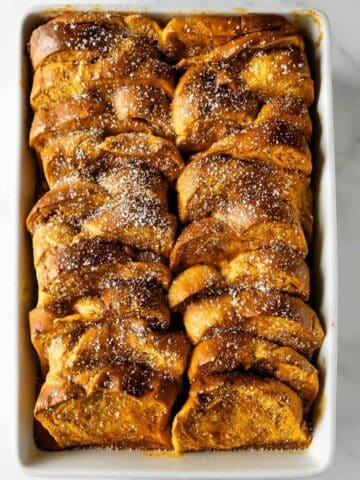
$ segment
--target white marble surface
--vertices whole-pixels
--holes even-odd
[[[321,8],[329,17],[332,31],[332,61],[333,65],[336,149],[339,253],[339,287],[340,291],[339,320],[339,363],[336,459],[330,470],[318,478],[329,480],[334,480],[343,476],[348,480],[355,480],[360,478],[360,324],[358,309],[360,258],[359,252],[360,238],[360,23],[360,2],[356,0],[289,1],[271,1],[273,7],[286,5]],[[0,397],[0,479],[22,479],[25,475],[15,468],[13,453],[13,437],[14,352],[13,329],[11,313],[14,300],[12,291],[15,278],[12,253],[16,242],[9,233],[14,219],[14,206],[11,200],[11,192],[14,185],[14,150],[9,140],[16,121],[16,113],[9,100],[14,84],[14,21],[19,0],[2,4],[0,38],[1,69],[0,78],[1,159],[0,182],[0,264],[1,268],[0,287],[2,317],[0,331],[1,392]],[[269,6],[269,2],[239,2],[239,5]]]

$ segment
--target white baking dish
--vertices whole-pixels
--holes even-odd
[[[309,450],[298,452],[260,452],[246,451],[187,454],[179,457],[130,451],[92,450],[82,450],[58,452],[45,452],[38,449],[34,443],[32,414],[35,396],[36,359],[30,343],[27,314],[34,303],[35,284],[30,241],[24,229],[25,218],[33,203],[35,179],[34,158],[27,145],[28,127],[28,97],[31,78],[25,45],[33,28],[42,20],[44,10],[62,6],[50,0],[46,5],[38,1],[26,4],[18,13],[18,71],[19,75],[18,102],[19,126],[17,167],[19,208],[18,283],[18,305],[16,350],[17,376],[17,411],[16,444],[18,461],[28,474],[52,477],[183,478],[258,478],[306,476],[319,473],[327,469],[333,457],[335,430],[337,332],[337,272],[335,186],[332,99],[329,26],[325,15],[318,11],[282,9],[260,9],[249,6],[249,11],[282,14],[298,23],[308,40],[312,58],[312,70],[316,82],[317,98],[313,118],[315,123],[313,184],[315,193],[315,237],[313,245],[312,276],[313,303],[326,329],[326,337],[318,357],[318,365],[321,372],[322,386],[318,401],[314,409],[314,437]],[[191,0],[182,0],[181,5],[175,0],[147,0],[139,2],[135,0],[121,5],[102,5],[103,10],[140,11],[158,18],[187,13],[206,12],[234,14],[243,12],[236,0],[223,0],[216,5],[210,0],[195,6]],[[82,9],[93,9],[95,5],[78,1],[77,6]]]

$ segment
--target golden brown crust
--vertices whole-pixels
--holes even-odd
[[[261,165],[263,164],[289,170],[298,171],[306,175],[310,175],[312,166],[311,159],[311,153],[305,137],[298,128],[294,128],[293,124],[277,119],[274,121],[263,121],[252,127],[230,135],[215,143],[205,152],[195,155],[192,159],[200,159],[217,155],[227,156],[252,163]],[[277,115],[278,118],[282,116]]]
[[[162,43],[165,51],[169,58],[175,61],[185,58],[207,53],[214,49],[227,43],[235,38],[243,36],[253,32],[268,30],[282,30],[290,32],[296,30],[294,26],[286,21],[282,16],[272,15],[246,14],[248,15],[231,16],[204,16],[206,15],[177,18],[174,18],[169,21],[162,32]]]
[[[64,375],[67,371],[70,376],[80,372],[84,372],[91,367],[129,362],[146,366],[173,378],[180,379],[187,362],[189,351],[189,345],[183,332],[176,332],[160,331],[151,326],[149,318],[137,314],[135,310],[121,316],[117,316],[113,308],[103,304],[98,300],[101,311],[91,317],[84,315],[84,304],[81,313],[74,313],[67,316],[55,313],[46,308],[36,308],[31,312],[30,321],[32,340],[42,362],[42,370],[45,375],[50,369],[51,375],[56,371]],[[88,299],[88,310],[96,304],[96,300]]]
[[[79,295],[87,289],[91,283],[91,289],[98,290],[108,282],[118,280],[140,280],[146,276],[147,282],[154,282],[166,290],[169,286],[171,275],[167,266],[135,254],[131,249],[116,242],[109,241],[96,237],[94,238],[83,238],[76,242],[63,246],[51,246],[43,252],[37,251],[35,264],[40,291],[45,290],[47,294],[56,298]]]
[[[111,106],[105,101],[88,94],[81,98],[73,97],[58,101],[51,109],[40,109],[36,111],[30,133],[30,145],[37,150],[40,156],[43,148],[55,138],[61,135],[82,131],[93,131],[108,135],[134,131],[136,132],[149,133],[172,140],[174,135],[170,114],[170,102],[164,91],[151,85],[143,85],[141,89],[135,85],[122,85],[111,93]]]
[[[311,219],[309,183],[309,179],[305,177],[279,169],[255,165],[225,156],[214,155],[193,159],[178,178],[177,184],[179,216],[181,221],[185,223],[198,220],[211,215],[216,218],[220,218],[241,235],[252,227],[263,223],[300,224],[310,218],[310,224],[304,223],[303,227],[305,231],[311,230]]]
[[[268,377],[273,377],[287,385],[299,395],[303,402],[304,412],[308,411],[317,395],[319,387],[318,372],[307,359],[289,347],[280,347],[275,344],[244,333],[228,333],[221,336],[203,340],[194,348],[188,370],[188,375],[191,382],[198,378],[213,374],[229,372],[240,369],[251,372],[259,372]]]
[[[243,52],[248,52],[252,53],[257,50],[264,52],[276,50],[280,50],[288,48],[303,51],[305,46],[302,36],[298,32],[276,31],[256,31],[242,37],[231,40],[225,44],[213,49],[208,53],[203,54],[188,58],[182,59],[178,64],[178,68],[188,68],[195,65],[203,63],[212,63],[229,61],[236,57]]]
[[[158,51],[141,37],[129,37],[120,44],[118,49],[109,53],[105,56],[96,52],[72,50],[52,55],[36,69],[30,98],[33,109],[48,108],[55,102],[73,95],[84,95],[89,91],[96,92],[105,99],[111,99],[111,94],[118,87],[122,85],[143,85],[150,84],[165,91],[169,97],[173,97],[174,89],[173,75],[169,66],[160,60]]]
[[[307,448],[311,440],[311,435],[306,424],[302,419],[303,411],[301,400],[291,389],[274,379],[264,379],[239,373],[229,373],[221,375],[211,375],[195,382],[191,387],[187,401],[175,418],[172,429],[172,441],[176,450],[180,452],[206,450],[229,450],[241,448],[281,449]]]
[[[124,364],[116,367],[95,368],[85,386],[61,377],[47,380],[42,388],[35,407],[35,416],[51,434],[61,448],[89,445],[150,449],[168,449],[171,445],[168,422],[171,408],[180,387],[175,382],[151,371],[131,365]]]
[[[179,236],[170,255],[170,265],[171,269],[177,271],[198,263],[212,263],[224,258],[230,258],[235,255],[238,251],[241,251],[241,238],[230,228],[224,223],[210,217],[193,223],[186,227]]]
[[[310,280],[309,270],[302,256],[287,249],[261,248],[255,249],[239,249],[239,241],[230,239],[231,243],[227,243],[227,237],[219,235],[219,243],[223,240],[224,244],[217,243],[217,235],[206,236],[206,230],[203,230],[202,242],[196,242],[197,236],[192,243],[184,241],[181,243],[177,242],[171,254],[171,268],[185,267],[200,263],[207,263],[217,266],[224,281],[228,284],[241,284],[249,288],[254,287],[269,290],[277,290],[298,295],[305,300],[309,298]],[[206,224],[198,222],[199,229]]]
[[[59,138],[54,138],[41,149],[40,156],[46,179],[50,187],[64,178],[72,176],[88,179],[90,175],[98,175],[110,169],[115,169],[126,166],[136,166],[158,171],[171,183],[177,178],[183,167],[183,161],[177,149],[171,142],[148,133],[140,133],[128,132],[103,138],[102,131],[82,131],[68,134]]]
[[[172,104],[172,117],[176,135],[176,143],[183,151],[196,152],[208,148],[213,142],[224,137],[237,129],[250,126],[256,119],[260,106],[259,99],[249,90],[242,91],[227,85],[228,80],[223,68],[216,64],[196,65],[182,75],[176,89]],[[225,84],[222,88],[221,83]]]
[[[206,289],[209,289],[213,287],[220,287],[224,285],[224,281],[220,273],[214,266],[201,264],[197,264],[190,267],[175,277],[171,285],[168,295],[170,308],[175,309],[179,309],[184,302],[189,298]]]
[[[240,287],[226,288],[221,289],[211,288],[194,298],[188,296],[190,292],[183,289],[183,298],[187,297],[188,301],[184,306],[184,324],[188,335],[193,344],[197,344],[201,339],[228,331],[243,331],[285,346],[289,346],[310,358],[313,352],[321,346],[324,334],[319,320],[314,311],[300,299],[277,291],[271,291],[265,292],[253,289],[245,289]],[[175,280],[170,290],[174,287]]]
[[[264,250],[250,251],[241,253],[232,260],[228,261],[220,262],[220,270],[222,275],[230,285],[236,283],[249,288],[253,287],[262,290],[274,290],[297,295],[304,300],[308,300],[310,289],[310,275],[308,267],[301,256],[292,253],[286,250],[280,250],[262,249]]]
[[[114,14],[91,12],[70,12],[58,16],[33,31],[29,44],[30,55],[34,70],[50,55],[66,50],[85,51],[95,50],[104,54],[118,48],[123,39],[131,35],[143,35],[151,42],[155,43],[159,41],[160,29],[157,23],[141,15],[132,15],[126,16]]]
[[[99,183],[75,180],[57,185],[44,195],[33,208],[29,215],[27,222],[28,227],[35,236],[37,230],[41,229],[40,238],[44,236],[46,230],[49,236],[56,236],[58,232],[67,227],[69,237],[75,240],[83,235],[90,237],[100,237],[110,240],[120,241],[127,245],[146,250],[151,250],[164,256],[168,256],[174,241],[176,226],[176,218],[166,210],[166,187],[163,183],[160,191],[156,183],[152,183],[153,177],[148,172],[133,168],[130,182],[138,176],[144,180],[144,184],[138,184],[131,192],[125,176],[124,181],[116,184],[117,191],[112,191],[112,181],[119,181],[119,176],[113,173],[107,177],[108,185],[101,178],[102,187]],[[149,181],[147,186],[145,180]]]
[[[147,134],[124,133],[113,137],[107,137],[100,147],[102,151],[106,152],[107,154],[116,156],[117,159],[125,159],[131,162],[135,160],[145,162],[151,167],[159,171],[171,182],[175,180],[179,175],[184,167],[184,163],[177,149],[174,144],[162,138]]]

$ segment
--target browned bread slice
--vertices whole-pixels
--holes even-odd
[[[174,286],[182,292],[182,298],[190,298],[183,306],[184,312],[183,319],[187,334],[194,345],[203,338],[227,331],[241,331],[253,334],[260,338],[264,338],[284,346],[289,346],[311,358],[313,351],[320,349],[324,335],[320,322],[315,312],[300,299],[277,291],[269,291],[265,292],[253,289],[233,288],[216,289],[212,288],[193,298],[187,296],[191,293],[184,284]]]
[[[196,65],[182,75],[177,85],[172,103],[172,118],[176,135],[176,143],[183,151],[195,152],[209,148],[211,144],[238,129],[247,127],[255,121],[260,107],[259,99],[249,90],[243,90],[231,85],[223,68],[216,64]]]
[[[282,116],[284,110],[278,111],[278,115],[274,115],[274,121],[269,119],[270,113],[270,109],[274,109],[276,104],[271,103],[264,106],[261,111],[263,116],[266,116],[267,121],[263,120],[250,128],[241,131],[228,136],[215,143],[205,152],[200,153],[194,156],[193,159],[205,158],[217,155],[228,156],[252,163],[279,167],[288,170],[298,171],[305,175],[310,175],[312,167],[311,153],[306,140],[300,129],[294,127],[294,122],[287,122],[283,119],[279,120]],[[304,115],[309,116],[307,110],[299,104],[292,108],[304,109]],[[297,120],[299,115],[294,115]],[[284,108],[288,104],[282,104]],[[280,105],[276,108],[281,109]]]
[[[304,260],[302,255],[292,250],[279,248],[262,248],[257,244],[257,250],[251,250],[239,248],[239,240],[233,235],[221,235],[220,227],[213,235],[207,235],[207,230],[203,229],[202,235],[200,234],[201,226],[207,225],[206,221],[193,224],[181,235],[171,253],[171,268],[178,269],[201,263],[211,264],[217,266],[226,284],[241,284],[246,287],[253,288],[276,290],[299,295],[303,299],[307,300],[309,296],[310,276],[308,267]],[[189,230],[194,231],[195,227],[199,227],[199,235],[195,237],[185,237]],[[223,229],[226,233],[231,231]],[[198,243],[194,238],[200,239]]]
[[[144,169],[154,169],[158,171],[171,183],[178,177],[184,165],[180,154],[175,145],[165,139],[146,133],[136,133],[132,132],[124,133],[114,136],[109,136],[104,139],[101,131],[91,130],[84,130],[52,138],[47,141],[45,146],[40,149],[39,154],[46,179],[50,187],[67,177],[74,176],[85,178],[118,169],[123,165],[138,166]]]
[[[218,288],[225,285],[224,279],[218,270],[214,266],[202,264],[197,264],[188,268],[173,279],[168,294],[169,305],[171,309],[181,310],[187,300],[193,296],[205,290],[208,290],[214,288]]]
[[[40,161],[45,178],[50,188],[57,182],[69,177],[77,177],[84,178],[91,170],[91,165],[95,165],[100,154],[99,146],[103,141],[103,133],[101,129],[91,129],[71,132],[60,136],[48,136],[37,148],[37,154]]]
[[[103,187],[93,182],[75,180],[63,183],[53,188],[42,197],[33,208],[27,220],[28,229],[36,236],[35,247],[42,252],[48,242],[69,243],[78,235],[84,235],[90,237],[101,237],[108,240],[115,240],[140,249],[153,251],[164,256],[168,256],[174,241],[176,226],[176,220],[174,216],[168,213],[163,192],[150,183],[148,191],[144,190],[144,186],[140,184],[132,189],[126,188],[126,177],[123,191],[112,191],[111,180],[108,178]],[[121,184],[117,184],[115,188],[121,188]],[[164,182],[161,188],[166,188]]]
[[[174,135],[170,112],[170,101],[164,91],[151,85],[119,85],[112,93],[108,103],[89,93],[80,97],[71,97],[60,100],[49,109],[36,110],[30,132],[30,145],[41,155],[42,150],[48,143],[61,136],[89,130],[109,135],[125,132],[138,132],[151,133],[172,140]]]
[[[272,53],[277,51],[281,51],[286,49],[295,50],[304,51],[304,41],[301,35],[295,29],[288,31],[284,30],[274,31],[256,31],[234,39],[209,51],[209,52],[191,57],[181,59],[177,66],[180,68],[189,68],[196,65],[207,63],[228,62],[246,52],[252,60],[254,52],[259,51],[255,57],[261,57],[268,52]],[[254,72],[255,77],[259,73],[265,72]],[[244,55],[245,61],[248,60],[247,55]]]
[[[312,123],[308,109],[304,103],[293,98],[279,97],[280,98],[275,98],[262,106],[257,116],[255,124],[267,124],[275,122],[279,122],[281,131],[285,130],[287,135],[289,135],[288,145],[291,141],[295,143],[294,148],[299,148],[299,153],[301,153],[302,147],[300,147],[302,142],[298,142],[297,138],[298,134],[291,132],[291,130],[300,131],[309,142],[312,134]],[[304,171],[312,167],[306,166],[306,161],[299,159],[300,164],[294,167],[296,170]],[[279,143],[283,144],[285,143],[281,137],[280,133]],[[306,151],[303,151],[304,154],[306,159]],[[290,158],[288,162],[292,162]]]
[[[115,347],[115,360],[117,364],[122,357],[125,361],[130,361],[148,366],[158,372],[162,372],[166,375],[180,380],[187,366],[190,349],[190,345],[184,332],[164,331],[164,332],[152,330],[145,321],[133,317],[116,324],[111,332],[111,340],[113,340]]]
[[[153,135],[141,133],[125,133],[112,137],[107,137],[100,146],[101,152],[106,156],[114,157],[131,163],[142,162],[148,166],[159,171],[171,182],[177,178],[184,167],[184,163],[175,145],[167,140]]]
[[[137,254],[129,248],[118,243],[94,237],[96,238],[82,238],[75,242],[60,246],[50,245],[41,254],[38,250],[35,261],[36,270],[40,290],[52,291],[58,287],[67,289],[66,284],[74,286],[69,288],[68,295],[73,290],[82,290],[82,286],[88,282],[95,288],[95,285],[105,281],[105,276],[110,282],[110,278],[137,279],[146,277],[147,281],[153,281],[161,285],[164,290],[168,289],[171,276],[169,268],[159,261],[145,261],[141,254]]]
[[[162,289],[154,283],[154,274],[158,273],[152,264],[144,263],[136,266],[116,265],[106,265],[93,268],[84,268],[77,272],[73,272],[69,275],[60,275],[49,285],[40,287],[38,301],[39,305],[46,305],[57,302],[61,302],[83,296],[93,296],[102,291],[102,300],[107,303],[112,301],[123,314],[141,314],[156,319],[160,324],[169,323],[169,313]],[[143,289],[146,293],[142,293],[138,289]],[[131,300],[127,297],[132,294]]]
[[[34,110],[41,108],[49,108],[54,103],[64,98],[86,94],[89,91],[96,92],[101,95],[104,99],[109,98],[109,93],[115,90],[117,86],[129,84],[145,85],[150,84],[165,91],[171,97],[174,92],[174,86],[173,75],[170,67],[159,59],[159,53],[156,48],[140,37],[129,37],[124,39],[117,50],[112,51],[105,55],[95,51],[66,50],[50,56],[35,71],[30,101]]]
[[[96,132],[105,130],[111,122],[111,114],[106,109],[106,105],[98,99],[92,97],[88,95],[81,98],[72,97],[58,102],[52,108],[47,110],[43,109],[37,111],[34,116],[30,131],[29,140],[30,145],[38,152],[51,140],[62,137],[63,135],[79,131],[86,131],[90,130]]]
[[[288,250],[279,250],[263,249],[261,250],[244,252],[239,254],[232,260],[219,262],[220,266],[220,272],[225,279],[227,284],[240,284],[245,287],[258,289],[275,290],[297,295],[304,300],[308,300],[310,288],[310,276],[309,269],[302,256],[296,254]]]
[[[136,199],[132,199],[128,202],[120,202],[114,205],[111,209],[100,211],[96,217],[85,222],[83,228],[86,235],[93,236],[100,236],[107,239],[116,240],[143,250],[151,250],[165,257],[169,256],[175,238],[176,226],[176,218],[160,207],[150,199],[138,197]]]
[[[57,220],[61,223],[70,227],[76,232],[76,227],[82,219],[94,213],[98,207],[111,200],[111,198],[104,188],[94,182],[82,181],[73,181],[71,182],[64,182],[57,187],[49,191],[39,199],[30,212],[27,218],[27,227],[33,235],[37,228],[48,221],[52,224]]]
[[[159,171],[153,168],[148,168],[143,164],[129,163],[121,164],[107,170],[93,171],[92,174],[98,184],[105,188],[106,191],[116,200],[123,197],[131,198],[136,196],[141,198],[146,197],[153,198],[153,201],[164,207],[167,207],[168,184]]]
[[[198,378],[209,375],[239,370],[262,374],[268,377],[272,377],[284,383],[297,393],[302,400],[305,413],[309,410],[318,393],[319,387],[318,373],[315,367],[303,356],[291,348],[278,345],[245,333],[226,333],[200,342],[193,351],[188,370],[188,377],[191,382]]]
[[[175,61],[181,60],[182,58],[191,57],[209,52],[215,48],[225,44],[233,39],[253,32],[267,30],[284,30],[290,32],[295,30],[294,26],[286,21],[282,16],[270,15],[246,14],[248,15],[230,16],[208,16],[204,15],[198,16],[172,18],[167,24],[162,32],[162,44],[165,51],[169,58]]]
[[[229,260],[233,258],[239,253],[261,249],[269,247],[276,248],[287,247],[303,256],[307,255],[307,245],[303,230],[300,224],[273,222],[263,223],[253,226],[240,234],[227,223],[228,218],[224,218],[225,222],[220,218],[209,217],[193,222],[182,231],[175,244],[170,256],[170,265],[173,270],[177,271],[198,263],[217,264],[223,260]]]
[[[157,373],[132,364],[124,364],[117,366],[106,366],[92,371],[85,384],[57,376],[51,377],[49,374],[41,390],[35,406],[35,417],[49,432],[61,448],[90,445],[107,446],[147,449],[171,449],[169,418],[179,388],[176,382]]]
[[[195,264],[200,263],[205,263],[210,264],[226,258],[231,258],[238,252],[245,249],[241,237],[232,229],[226,224],[210,217],[193,223],[186,227],[180,234],[171,252],[170,259],[170,269],[178,271]]]
[[[69,12],[58,16],[33,31],[29,43],[30,55],[34,70],[49,56],[65,50],[71,50],[80,51],[84,50],[97,51],[104,55],[118,48],[127,37],[136,35],[145,37],[146,41],[156,45],[160,41],[161,29],[155,21],[140,15],[131,15],[125,16],[114,13],[86,12]]]
[[[292,348],[310,357],[314,351],[320,348],[324,335],[319,319],[313,310],[300,299],[275,290],[264,288],[258,290],[251,285],[246,288],[241,283],[230,286],[218,270],[213,265],[193,265],[181,273],[174,279],[170,287],[168,296],[170,308],[182,311],[185,328],[191,342],[195,344],[205,337],[214,335],[218,332],[234,331],[244,331]]]
[[[232,157],[213,155],[192,160],[185,168],[177,180],[178,204],[180,220],[185,223],[203,218],[210,215],[222,220],[231,226],[239,235],[253,227],[260,228],[266,223],[289,224],[288,228],[297,228],[296,224],[301,223],[309,238],[312,228],[311,201],[308,178],[294,173],[290,173],[280,169],[248,163]],[[252,237],[256,235],[253,230]],[[267,227],[271,230],[271,225]]]
[[[143,279],[134,279],[125,281],[116,279],[112,282],[105,281],[102,297],[105,307],[115,313],[119,318],[133,315],[142,318],[146,318],[157,327],[164,328],[168,327],[170,323],[170,314],[164,293],[162,289],[151,281],[146,281],[146,274]]]
[[[70,343],[75,334],[78,336],[88,328],[96,326],[96,324],[102,321],[103,315],[104,307],[101,301],[95,297],[86,297],[72,302],[74,306],[71,312],[70,305],[66,308],[62,305],[57,304],[49,305],[45,307],[39,306],[33,309],[29,315],[29,319],[31,338],[32,343],[38,355],[42,372],[45,376],[49,369],[49,353],[48,349],[53,341],[60,337],[62,344]],[[63,358],[66,356],[62,349]],[[107,348],[105,354],[108,355]],[[55,349],[52,349],[53,355]]]
[[[176,451],[180,452],[206,450],[230,450],[240,448],[284,449],[306,448],[311,440],[311,435],[303,417],[303,409],[301,399],[288,387],[275,379],[265,379],[240,373],[230,373],[219,375],[211,375],[196,381],[191,386],[188,399],[174,419],[172,430],[172,442]]]
[[[126,85],[117,87],[114,92],[112,101],[115,114],[115,118],[113,122],[115,126],[114,131],[131,131],[136,129],[131,127],[131,123],[139,124],[138,131],[144,125],[144,131],[148,130],[150,132],[173,141],[175,137],[175,134],[172,121],[170,104],[171,100],[163,89],[158,88],[150,84],[151,85]],[[117,127],[118,122],[122,123],[125,127]],[[130,124],[130,128],[125,125]]]
[[[84,315],[79,313],[66,316],[58,316],[46,308],[36,308],[31,312],[30,321],[32,340],[41,360],[42,371],[46,373],[50,367],[52,373],[57,371],[64,375],[68,370],[70,377],[76,368],[77,373],[86,371],[90,368],[108,363],[115,364],[125,361],[141,364],[175,378],[180,378],[186,367],[189,351],[189,344],[183,332],[160,331],[152,329],[146,317],[142,318],[135,310],[129,314],[118,317],[114,311],[108,309],[103,312]],[[94,302],[87,298],[87,305],[88,311],[93,306],[93,313],[97,305],[95,297]]]

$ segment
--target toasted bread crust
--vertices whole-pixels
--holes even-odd
[[[248,14],[230,17],[216,16],[202,16],[174,18],[169,21],[162,32],[162,44],[168,56],[175,61],[194,56],[207,53],[217,47],[224,45],[235,38],[247,35],[253,32],[260,32],[266,30],[282,30],[290,32],[295,31],[295,27],[280,16],[272,15],[266,15]]]
[[[220,336],[204,340],[197,345],[193,351],[188,370],[188,375],[191,382],[198,378],[208,375],[233,371],[239,369],[252,372],[258,372],[281,381],[295,391],[303,401],[304,411],[308,411],[317,395],[319,388],[318,372],[307,359],[289,347],[280,347],[272,343],[244,333],[227,333]]]
[[[281,345],[288,346],[311,358],[313,352],[321,346],[324,335],[320,322],[315,312],[300,299],[277,291],[264,292],[253,289],[246,289],[239,287],[227,289],[210,289],[188,300],[184,306],[184,323],[188,336],[193,344],[197,344],[201,339],[228,331],[243,331],[274,342]]]
[[[178,385],[173,381],[162,377],[158,374],[124,364],[116,367],[104,367],[93,370],[85,385],[81,383],[81,379],[69,381],[60,377],[50,379],[43,385],[35,406],[35,417],[50,433],[60,448],[88,445],[109,446],[149,449],[167,449],[171,448],[170,434],[168,423],[171,407],[178,391]],[[137,431],[142,424],[142,432]]]
[[[305,422],[302,419],[302,404],[298,396],[289,388],[282,383],[272,379],[265,379],[238,373],[220,375],[213,375],[205,377],[191,386],[188,399],[180,412],[176,415],[172,429],[172,441],[176,450],[180,452],[206,450],[230,450],[242,448],[283,449],[306,448],[312,439]]]
[[[115,14],[92,12],[70,12],[58,16],[33,31],[29,44],[30,56],[34,70],[38,68],[41,63],[51,55],[60,52],[70,50],[78,50],[86,52],[95,50],[104,54],[119,47],[123,39],[131,35],[138,35],[145,36],[150,43],[155,43],[159,41],[160,29],[157,23],[141,15],[132,15],[126,16]]]

